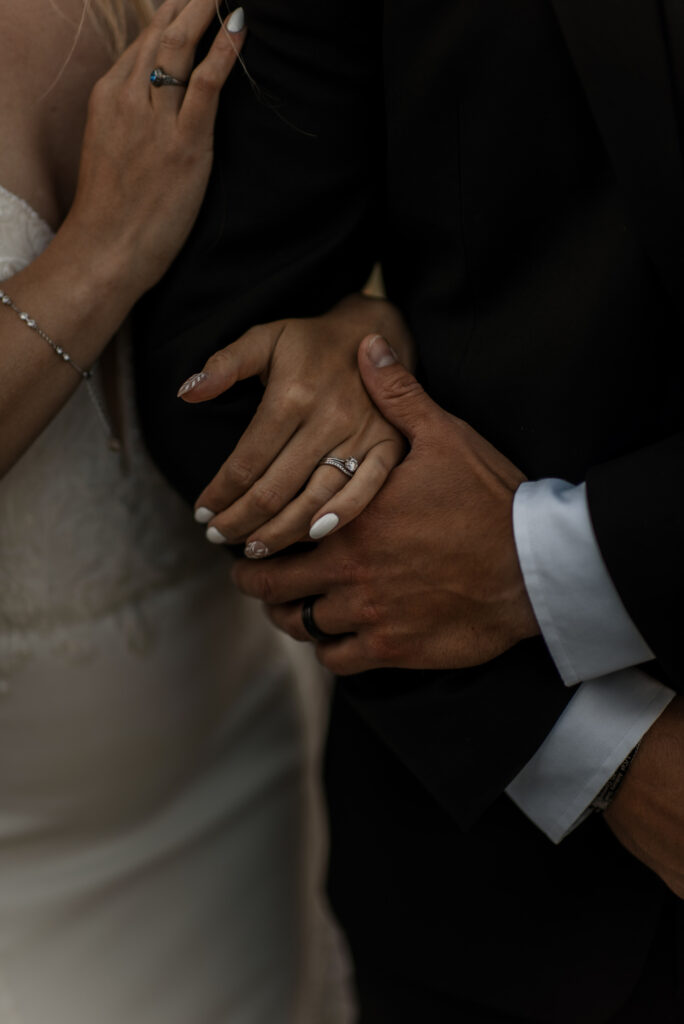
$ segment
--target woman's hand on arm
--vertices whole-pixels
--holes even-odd
[[[207,537],[215,543],[245,544],[245,554],[253,559],[267,556],[308,537],[315,523],[313,539],[319,539],[350,522],[370,503],[406,450],[403,436],[383,418],[368,396],[357,370],[357,351],[362,338],[375,333],[386,336],[408,366],[412,361],[412,341],[400,313],[387,301],[356,295],[346,298],[328,314],[313,319],[287,320],[255,327],[238,340],[212,356],[204,368],[181,387],[179,396],[191,403],[209,400],[228,390],[237,381],[258,374],[266,388],[258,410],[236,448],[196,501],[196,518],[208,524]],[[351,479],[336,467],[318,465],[326,457],[355,458],[359,464]]]
[[[137,299],[160,278],[186,239],[201,205],[212,163],[214,121],[221,87],[235,64],[245,33],[230,36],[221,28],[206,58],[193,70],[195,47],[215,16],[215,0],[166,0],[150,24],[92,89],[74,203],[50,245],[30,265],[2,283],[3,291],[82,367],[92,366]],[[82,379],[37,336],[30,334],[9,306],[0,309],[0,474],[6,471],[44,428]],[[177,87],[151,88],[150,71],[158,64],[189,82],[187,89]]]

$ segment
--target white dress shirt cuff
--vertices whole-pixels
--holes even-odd
[[[629,753],[656,720],[675,695],[673,691],[638,669],[628,669],[582,683],[540,748],[505,790],[521,810],[555,843],[559,842],[590,813],[590,804]]]
[[[575,486],[563,480],[550,478],[521,484],[516,493],[513,508],[513,521],[516,547],[526,587],[544,639],[564,683],[570,687],[584,680],[608,675],[652,659],[654,655],[629,616],[603,562],[590,519],[585,484]]]

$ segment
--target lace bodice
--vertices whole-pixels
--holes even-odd
[[[112,453],[85,388],[81,386],[24,455],[0,482],[0,679],[6,678],[31,649],[38,635],[50,635],[54,643],[85,655],[88,644],[80,645],[80,628],[102,614],[118,614],[125,643],[144,648],[154,631],[141,609],[141,599],[155,589],[167,587],[205,569],[215,557],[192,520],[191,513],[163,480],[147,456],[140,439],[133,411],[132,390],[124,367],[121,391],[124,399],[124,441],[122,453]],[[0,281],[8,278],[33,260],[52,239],[50,227],[23,201],[0,186]],[[26,345],[42,344],[39,338],[26,331]]]

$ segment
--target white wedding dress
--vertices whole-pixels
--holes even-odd
[[[80,388],[15,466],[0,481],[0,1024],[342,1024],[350,1019],[336,974],[330,926],[316,902],[316,865],[312,862],[306,801],[309,727],[289,655],[255,603],[243,599],[231,585],[226,554],[209,547],[188,510],[155,471],[137,435],[129,386],[125,387],[123,453],[112,453],[84,388]],[[23,201],[0,187],[0,281],[32,261],[52,237],[49,227]],[[44,343],[26,330],[26,345]]]

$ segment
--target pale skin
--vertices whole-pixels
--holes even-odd
[[[307,320],[286,320],[256,327],[211,358],[198,376],[190,379],[191,389],[180,396],[188,403],[207,401],[231,387],[237,380],[258,374],[267,388],[253,420],[229,458],[195,502],[214,542],[244,543],[246,556],[257,560],[307,538],[310,526],[328,511],[332,500],[340,527],[354,519],[374,498],[405,453],[405,438],[385,419],[370,400],[356,368],[357,345],[369,328],[388,333],[406,361],[412,359],[412,341],[403,320],[391,303],[354,294],[341,302],[328,314]],[[317,465],[322,458],[356,456],[360,464],[351,481],[335,468]]]
[[[0,183],[27,201],[57,233],[54,240],[31,265],[4,283],[4,290],[82,367],[89,368],[102,353],[136,300],[161,277],[192,228],[205,190],[213,159],[213,127],[220,92],[233,68],[247,32],[228,35],[215,22],[215,0],[168,0],[158,8],[156,17],[115,64],[88,18],[76,38],[84,0],[13,0],[7,31],[0,35],[0,85],[7,100],[0,109],[0,133],[14,142],[0,151]],[[296,505],[287,503],[307,482],[318,459],[344,446],[365,463],[342,503],[346,522],[373,498],[405,449],[401,435],[383,419],[361,386],[354,361],[358,340],[369,330],[388,330],[407,359],[411,343],[400,316],[389,303],[351,295],[330,317],[263,325],[212,358],[208,378],[186,400],[212,398],[239,377],[258,374],[268,386],[252,428],[201,499],[217,512],[242,499],[215,522],[229,540],[246,539],[251,529],[262,526],[265,545],[276,551],[299,538],[315,508],[339,491],[346,478],[330,467],[316,471]],[[11,467],[81,383],[81,379],[7,309],[0,309],[0,475]],[[148,75],[157,64],[190,81],[188,89],[149,87]],[[207,58],[193,71],[195,45],[213,21],[218,30]]]
[[[54,240],[34,262],[5,282],[2,288],[84,367],[90,367],[107,345],[137,299],[159,279],[187,237],[204,195],[213,157],[213,128],[220,90],[234,66],[245,32],[229,38],[219,30],[209,54],[193,73],[188,89],[150,89],[148,78],[151,67],[166,63],[184,77],[192,71],[196,44],[215,17],[214,0],[166,0],[151,23],[114,64],[96,30],[87,19],[70,60],[65,66],[82,10],[81,0],[59,0],[60,7],[37,0],[13,0],[0,39],[0,134],[14,143],[0,149],[0,183],[29,203],[57,231]],[[6,472],[45,427],[82,381],[44,342],[31,335],[12,313],[2,308],[0,326],[0,475]],[[159,189],[159,165],[166,167],[164,189]]]

